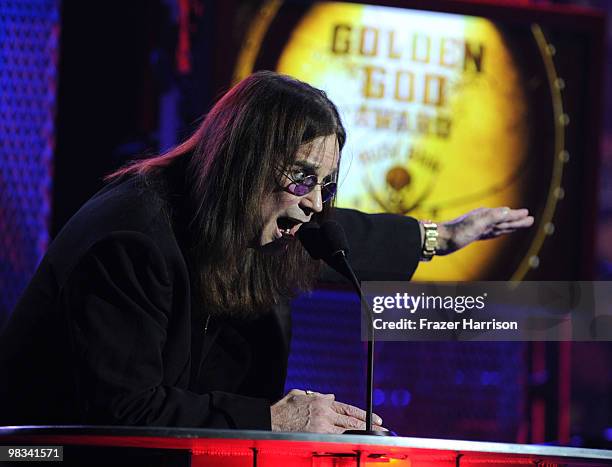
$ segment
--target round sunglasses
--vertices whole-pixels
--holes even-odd
[[[335,196],[337,188],[337,183],[333,181],[325,183],[321,182],[318,182],[318,177],[315,175],[304,176],[303,171],[298,171],[293,174],[282,172],[292,183],[287,186],[286,190],[292,194],[298,196],[303,196],[311,192],[317,185],[321,185],[321,195],[323,203],[330,201]]]

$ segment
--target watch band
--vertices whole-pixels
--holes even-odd
[[[436,223],[429,221],[422,222],[424,230],[424,239],[421,254],[421,260],[426,262],[431,260],[436,253],[439,246],[438,241],[438,227]]]

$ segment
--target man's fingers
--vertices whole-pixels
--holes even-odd
[[[336,417],[334,421],[334,425],[348,429],[365,429],[365,422],[350,416],[340,414],[336,414]]]
[[[510,221],[506,221],[496,224],[495,228],[500,230],[511,229],[524,228],[529,227],[534,224],[534,219],[531,215],[518,220]]]
[[[329,433],[336,434],[340,434],[344,433],[345,429],[345,428],[338,426],[331,425],[327,431]]]
[[[524,218],[529,215],[529,211],[525,208],[517,209],[501,208],[497,208],[497,213],[498,221],[504,221],[506,222],[519,220]]]
[[[365,430],[366,426],[365,421],[359,420],[353,417],[341,414],[337,414],[337,417],[335,421],[335,425],[342,428],[347,429]],[[379,425],[374,424],[372,427],[373,430],[382,431],[387,431],[389,430]]]
[[[337,413],[350,416],[362,421],[366,421],[366,411],[351,405],[335,401],[332,405],[332,407]],[[374,413],[372,419],[373,424],[381,425],[382,421],[381,417]]]
[[[339,414],[347,415],[356,418],[360,420],[365,421],[366,416],[366,412],[363,410],[358,408],[351,405],[336,401],[332,404],[332,408]]]
[[[390,431],[386,428],[381,426],[375,425],[372,426],[373,430],[380,431]]]

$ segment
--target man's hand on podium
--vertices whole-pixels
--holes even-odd
[[[287,393],[284,397],[271,407],[272,431],[294,432],[341,433],[348,429],[365,429],[366,412],[356,407],[336,401],[334,394],[324,394],[294,389]],[[386,430],[381,425],[383,420],[378,416],[373,414],[373,430]]]

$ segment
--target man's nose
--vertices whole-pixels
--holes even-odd
[[[301,197],[299,205],[308,213],[311,212],[320,213],[323,209],[323,203],[320,185],[316,185],[312,191],[302,197]]]

